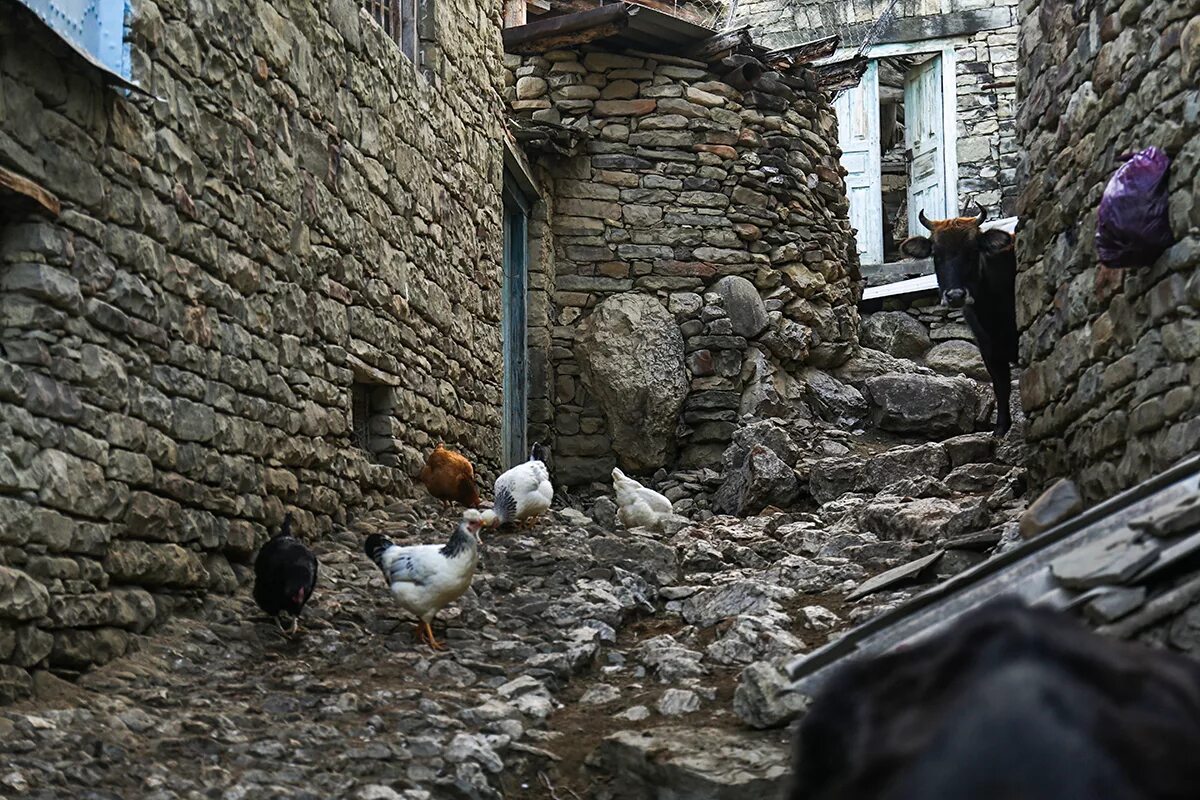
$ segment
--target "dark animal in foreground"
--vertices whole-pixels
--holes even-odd
[[[263,545],[255,559],[255,580],[253,595],[256,602],[263,611],[274,617],[282,630],[281,613],[286,612],[293,618],[290,633],[296,633],[300,614],[311,596],[317,582],[318,560],[311,550],[291,534],[291,515],[287,514],[279,532]]]
[[[1101,637],[1064,615],[1003,599],[966,616],[947,631],[909,649],[849,665],[821,690],[798,730],[791,800],[1178,800],[1197,797],[1200,784],[1200,665],[1182,656]]]
[[[980,226],[986,219],[986,211],[980,206],[978,216],[929,221],[921,210],[918,220],[931,231],[931,237],[915,236],[905,239],[900,248],[903,253],[913,258],[933,258],[941,302],[951,308],[961,308],[966,322],[972,332],[991,380],[997,407],[996,436],[1003,436],[1011,427],[1011,364],[1018,361],[1018,336],[1015,307],[1015,238],[1006,231],[995,229],[983,231]]]

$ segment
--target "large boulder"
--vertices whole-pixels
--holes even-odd
[[[861,346],[847,362],[832,372],[833,376],[842,382],[850,384],[861,391],[865,388],[866,381],[873,377],[888,374],[903,374],[907,373],[926,374],[933,374],[932,370],[913,361],[896,357],[881,351]]]
[[[926,364],[935,371],[944,375],[963,375],[979,380],[989,380],[988,374],[978,347],[973,343],[958,339],[941,342],[928,351],[925,357]]]
[[[0,619],[16,621],[35,620],[45,615],[49,607],[49,593],[43,585],[22,571],[8,567],[0,566]]]
[[[759,292],[752,282],[741,276],[732,275],[722,278],[713,285],[712,291],[720,295],[724,302],[724,306],[732,324],[733,333],[748,339],[756,337],[766,329],[769,322],[768,313]]]
[[[899,358],[918,359],[929,350],[932,344],[929,332],[922,323],[904,311],[890,311],[871,314],[864,319],[860,333],[860,341],[863,346],[879,350]]]
[[[952,435],[973,431],[979,399],[975,383],[968,379],[916,374],[894,374],[875,377],[866,381],[866,393],[871,401],[871,419],[880,429],[900,433],[918,433],[931,436]]]
[[[648,471],[664,466],[672,456],[680,411],[689,388],[682,336],[670,313],[653,297],[634,293],[623,293],[606,298],[580,325],[575,352],[581,366],[583,381],[600,406],[606,418],[613,445],[621,467],[630,471]]]
[[[752,447],[747,453],[741,465],[727,472],[725,481],[714,496],[714,506],[719,512],[740,516],[757,514],[770,505],[785,508],[795,502],[799,495],[799,486],[794,470],[768,447],[760,444]]]

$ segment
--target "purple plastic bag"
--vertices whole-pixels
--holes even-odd
[[[1156,147],[1152,146],[1130,156],[1117,170],[1106,186],[1099,207],[1095,243],[1100,262],[1109,267],[1149,266],[1167,249],[1175,243],[1168,217],[1167,174],[1170,158]]]

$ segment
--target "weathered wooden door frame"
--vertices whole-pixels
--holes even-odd
[[[884,44],[869,46],[862,54],[870,60],[902,55],[939,55],[941,59],[943,134],[943,152],[945,184],[945,207],[942,214],[947,217],[957,216],[959,212],[958,205],[957,115],[956,47],[967,43],[943,39],[926,41]]]
[[[503,314],[502,318],[503,382],[502,440],[503,464],[506,469],[527,459],[527,409],[528,385],[527,330],[528,266],[528,222],[532,200],[507,168],[504,173],[503,198],[503,229],[504,235],[503,270]]]

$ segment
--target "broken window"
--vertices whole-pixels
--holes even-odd
[[[403,53],[414,63],[421,64],[420,53],[420,44],[422,40],[421,30],[423,26],[421,21],[422,3],[418,0],[362,0],[362,6],[400,47]]]

